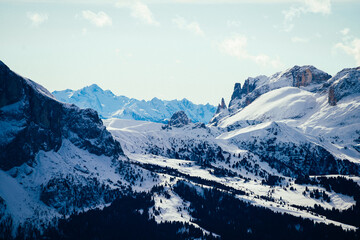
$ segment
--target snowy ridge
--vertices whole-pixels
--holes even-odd
[[[169,120],[173,113],[180,111],[184,111],[193,122],[199,122],[208,123],[215,111],[215,107],[209,104],[204,105],[202,104],[197,105],[186,99],[166,101],[155,98],[149,101],[139,100],[122,96],[116,96],[109,90],[102,90],[98,85],[95,84],[78,90],[72,90],[54,91],[53,94],[59,101],[75,104],[82,108],[91,108],[96,110],[102,118],[112,118],[129,119],[158,122],[165,122]]]
[[[195,177],[223,184],[225,186],[243,191],[247,194],[247,197],[241,196],[240,198],[250,202],[257,206],[264,206],[277,212],[282,212],[297,216],[301,216],[319,222],[341,226],[345,229],[355,229],[353,226],[329,220],[325,218],[290,206],[294,204],[311,207],[318,204],[327,209],[337,208],[338,209],[347,209],[355,203],[352,197],[339,194],[328,192],[323,188],[308,186],[311,191],[315,190],[324,191],[329,195],[331,199],[329,203],[313,199],[308,196],[304,196],[305,186],[294,183],[290,178],[285,177],[280,173],[269,166],[266,162],[260,161],[260,157],[239,148],[227,140],[227,132],[222,133],[217,129],[211,127],[207,129],[196,129],[196,132],[189,126],[179,130],[178,128],[166,129],[161,128],[159,123],[148,124],[145,122],[115,119],[103,120],[106,126],[121,143],[130,160],[135,163],[146,164],[173,169],[181,173],[183,177],[175,177],[164,185],[176,183],[176,179],[180,180],[187,176]],[[201,136],[206,136],[207,141],[215,145],[223,148],[222,153],[226,159],[218,159],[205,166],[199,166],[199,162],[193,160],[173,159],[167,157],[168,149],[173,148],[166,142],[172,142],[171,138],[174,134],[180,139],[180,142],[185,142],[187,137],[198,139],[197,141],[205,141]],[[268,186],[261,183],[264,178],[264,174],[283,177],[283,181],[281,186]],[[171,220],[176,220],[179,216],[177,212],[172,218],[168,214],[170,210],[168,205],[162,205],[156,200],[159,207],[164,215],[160,214],[157,218]],[[154,155],[150,154],[153,150],[142,147],[147,145],[146,141],[151,141],[156,140],[155,144],[159,150],[165,148],[165,151],[159,151]],[[235,172],[237,176],[216,176],[214,169],[226,169]],[[236,163],[248,161],[244,159],[249,159],[248,163],[250,167],[235,167]],[[187,217],[188,213],[183,213],[183,220],[192,221]],[[276,123],[264,123],[264,128],[274,125]],[[270,195],[274,200],[269,201],[263,199]],[[238,131],[250,132],[251,127],[247,129],[241,129]],[[179,200],[176,196],[172,201],[176,205]],[[289,186],[284,189],[284,185],[292,186],[295,190],[289,190]],[[253,126],[252,130],[260,129],[260,126]],[[294,135],[294,139],[302,135],[300,133]],[[259,171],[254,171],[256,164]],[[297,139],[299,143],[303,140]]]
[[[0,84],[5,86],[5,100],[0,101],[0,224],[0,237],[12,238],[4,234],[10,229],[14,238],[18,232],[31,234],[57,224],[58,219],[66,217],[71,222],[74,213],[84,212],[86,226],[91,217],[85,213],[99,207],[96,216],[107,213],[116,200],[132,196],[148,200],[146,207],[130,208],[129,213],[134,213],[135,218],[164,225],[174,221],[182,224],[175,232],[185,237],[191,226],[206,235],[221,238],[219,224],[232,231],[242,219],[254,211],[256,220],[243,230],[247,234],[254,234],[263,216],[290,220],[277,231],[292,227],[297,235],[303,231],[328,230],[354,237],[359,227],[356,217],[360,199],[360,99],[358,90],[348,85],[357,85],[359,69],[348,69],[332,78],[327,74],[311,66],[295,67],[269,77],[249,78],[243,87],[236,85],[229,108],[222,102],[211,124],[190,121],[186,112],[177,112],[168,124],[133,120],[139,101],[117,96],[94,85],[78,91],[66,90],[57,94],[66,99],[83,100],[93,108],[118,114],[124,114],[131,119],[120,119],[115,116],[101,120],[95,110],[81,108],[54,100],[46,89],[12,72],[0,62]],[[160,99],[152,99],[150,111],[141,116],[160,116],[165,110],[174,113],[174,108],[168,109]],[[119,110],[117,104],[122,99],[131,111]],[[192,106],[189,102],[183,104],[194,113]],[[318,227],[313,222],[326,224]],[[232,214],[218,215],[227,211]],[[207,222],[213,215],[215,220]]]

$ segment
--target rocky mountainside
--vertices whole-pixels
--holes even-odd
[[[62,144],[63,139],[67,139],[76,146],[86,150],[97,155],[104,155],[116,158],[124,155],[118,142],[114,141],[110,133],[106,130],[96,112],[91,109],[80,109],[74,105],[64,104],[57,101],[46,89],[32,81],[22,77],[11,71],[4,63],[0,62],[0,84],[1,88],[0,111],[0,121],[2,124],[0,155],[0,168],[6,170],[24,163],[29,163],[34,160],[36,154],[40,151],[58,151]]]
[[[41,86],[16,74],[2,63],[0,74],[0,163],[0,239],[43,239],[170,239],[307,239],[359,239],[360,215],[360,121],[359,68],[346,69],[332,77],[311,66],[295,67],[269,77],[262,76],[249,79],[243,86],[236,84],[229,108],[222,99],[211,124],[192,122],[185,111],[175,111],[167,124],[129,119],[100,119],[95,111],[60,102]]]
[[[193,103],[186,99],[169,101],[156,98],[148,101],[134,99],[123,96],[116,96],[109,90],[105,91],[95,84],[75,91],[74,90],[54,91],[53,94],[55,98],[62,102],[75,104],[82,108],[90,108],[94,109],[99,113],[101,118],[111,118],[130,119],[148,121],[166,123],[175,112],[180,111],[184,111],[193,122],[200,122],[207,123],[216,110],[215,107],[209,104],[204,105],[200,104],[198,105]]]
[[[59,102],[42,86],[11,71],[4,63],[0,61],[0,187],[0,201],[1,205],[0,220],[0,238],[6,239],[22,229],[42,229],[52,223],[58,217],[108,204],[123,192],[138,179],[136,174],[139,170],[126,164],[127,159],[119,143],[104,126],[96,111],[92,109],[81,109],[76,106]],[[5,235],[6,229],[11,230],[12,234]],[[146,180],[146,174],[140,177]]]
[[[269,77],[265,76],[259,76],[254,78],[250,78],[246,79],[242,87],[240,83],[236,83],[234,89],[229,106],[229,112],[232,113],[236,112],[238,110],[247,106],[257,98],[263,94],[276,89],[288,86],[291,87],[302,87],[308,90],[312,91],[316,90],[317,85],[325,83],[331,76],[323,71],[319,70],[313,66],[294,66],[294,67],[283,72],[277,73]]]
[[[359,95],[360,73],[359,68],[345,69],[332,77],[312,66],[306,66],[300,67],[296,66],[283,72],[275,74],[270,77],[262,76],[246,79],[243,88],[237,82],[234,89],[227,113],[219,116],[215,114],[211,124],[227,130],[220,138],[225,138],[241,147],[259,155],[273,167],[280,171],[301,171],[311,175],[316,174],[336,173],[358,174],[358,165],[348,168],[343,166],[349,166],[350,162],[359,163],[360,155],[358,148],[358,143],[360,128],[360,100]],[[319,164],[315,159],[322,162],[322,167],[314,165]],[[337,159],[342,161],[333,161]]]

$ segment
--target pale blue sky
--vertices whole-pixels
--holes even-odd
[[[142,99],[149,99],[156,97],[163,99],[181,99],[185,97],[196,103],[206,103],[217,104],[223,96],[228,103],[235,82],[242,82],[249,76],[254,77],[262,74],[269,75],[293,66],[311,64],[333,75],[342,68],[360,66],[360,1],[301,0],[297,1],[277,0],[232,0],[227,1],[213,0],[150,0],[138,1],[84,0],[72,1],[0,0],[0,59],[15,71],[41,84],[50,90],[76,89],[95,83],[103,88],[112,90],[115,94]]]

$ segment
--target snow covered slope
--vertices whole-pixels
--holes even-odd
[[[309,91],[316,91],[318,86],[326,82],[331,76],[324,72],[318,69],[313,66],[295,66],[282,72],[275,73],[275,74],[269,77],[262,75],[254,78],[250,78],[246,79],[242,88],[240,83],[236,83],[234,89],[229,106],[229,110],[230,114],[231,114],[243,108],[253,102],[257,98],[263,94],[273,90],[285,87],[300,87]]]
[[[292,128],[300,134],[308,142],[319,146],[332,154],[335,158],[348,160],[353,162],[360,163],[359,139],[360,127],[360,94],[358,86],[360,83],[359,67],[354,69],[345,69],[321,85],[317,84],[304,87],[284,87],[272,90],[262,94],[247,106],[241,107],[216,122],[220,128],[228,129],[230,135],[235,135],[230,131],[254,125],[275,121],[285,128]],[[330,104],[330,99],[336,99],[336,104]],[[295,143],[297,139],[290,139],[289,142]],[[331,89],[334,89],[334,98],[333,98]],[[268,140],[265,136],[264,141]]]
[[[244,201],[248,201],[257,206],[262,206],[277,212],[281,212],[310,219],[317,222],[333,223],[347,229],[354,229],[354,227],[331,220],[303,209],[317,205],[325,209],[347,209],[355,204],[354,198],[326,190],[322,187],[310,185],[305,186],[295,183],[293,178],[289,178],[299,172],[307,174],[333,171],[337,172],[341,169],[347,169],[347,166],[337,166],[338,162],[334,160],[315,161],[297,165],[288,160],[288,166],[282,165],[276,166],[273,162],[263,160],[264,151],[257,151],[260,149],[239,144],[240,138],[247,142],[252,143],[252,139],[271,133],[279,137],[279,141],[275,144],[283,150],[285,144],[293,144],[288,148],[315,154],[321,152],[316,144],[304,146],[300,149],[303,143],[311,141],[299,131],[287,126],[283,123],[269,122],[235,130],[229,131],[220,128],[209,126],[202,126],[191,123],[179,128],[161,124],[130,120],[112,119],[105,119],[104,123],[117,140],[119,140],[131,162],[135,163],[143,167],[168,174],[171,180],[166,180],[165,186],[173,185],[179,180],[185,179],[211,187],[242,192],[238,197]],[[191,213],[186,212],[176,214],[172,217],[166,214],[171,210],[168,204],[175,204],[174,208],[178,208],[180,199],[169,188],[168,193],[174,199],[170,201],[164,199],[156,201],[156,206],[164,215],[160,214],[155,217],[160,220],[174,221],[179,218],[179,214],[183,217],[181,221],[191,221]],[[330,196],[329,200],[325,201],[321,198],[317,199],[310,196],[312,191],[324,192],[324,196]],[[286,151],[277,151],[277,155],[273,159],[278,158],[285,163]],[[273,137],[268,135],[268,140]],[[295,171],[294,167],[299,167]],[[276,182],[271,183],[272,179]],[[322,158],[318,156],[314,158]],[[332,169],[328,169],[329,165]]]
[[[136,225],[150,223],[151,228],[158,226],[171,227],[178,238],[193,238],[189,225],[208,236],[234,238],[242,235],[244,239],[260,236],[264,237],[286,231],[310,240],[309,233],[338,233],[333,237],[358,236],[354,231],[359,227],[360,186],[349,179],[359,180],[360,172],[360,147],[358,73],[359,69],[346,69],[333,78],[311,66],[296,67],[269,77],[263,76],[250,80],[243,87],[236,85],[229,109],[223,101],[212,124],[190,122],[184,110],[175,113],[167,124],[129,119],[111,118],[100,120],[96,111],[59,102],[43,87],[14,73],[0,61],[0,238],[8,239],[16,235],[21,239],[24,233],[40,238],[49,224],[55,226],[58,218],[68,218],[57,226],[62,227],[74,220],[76,227],[69,225],[70,233],[54,228],[65,240],[73,232],[84,230],[98,231],[96,236],[109,236],[96,227],[92,227],[91,222],[94,218],[103,221],[123,219],[127,221],[130,215],[122,216],[121,212],[133,213]],[[93,86],[88,89],[92,106],[117,111],[113,106],[121,98]],[[122,204],[116,212],[116,200],[136,199],[130,202],[132,208],[122,209]],[[76,93],[70,90],[62,92],[64,99]],[[164,109],[163,101],[156,105],[151,106],[156,109]],[[78,98],[88,99],[87,93],[79,93]],[[139,208],[132,203],[146,200]]]
[[[0,238],[8,238],[3,235],[9,229],[14,235],[19,225],[23,229],[42,229],[53,222],[56,217],[65,216],[74,212],[83,211],[110,203],[124,192],[128,193],[140,178],[146,181],[148,172],[129,165],[120,145],[104,127],[96,112],[91,109],[81,109],[75,106],[58,102],[46,89],[30,80],[22,77],[13,72],[4,64],[0,60],[0,134],[1,138],[0,151],[0,200],[1,204],[0,219]]]
[[[72,90],[68,89],[63,91],[54,91],[53,94],[59,101],[75,104],[82,108],[90,108],[94,109],[99,113],[101,118],[109,118],[113,117],[123,119],[131,119],[156,122],[165,122],[171,118],[172,114],[178,111],[184,111],[193,122],[199,122],[208,123],[215,111],[215,107],[209,104],[204,105],[200,104],[198,105],[193,103],[186,99],[180,100],[174,100],[168,101],[155,98],[149,101],[131,99],[124,96],[116,96],[109,90],[105,91],[95,84],[78,90]]]

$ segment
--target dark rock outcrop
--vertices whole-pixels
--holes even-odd
[[[227,107],[225,103],[224,98],[221,99],[221,104],[219,104],[217,110],[215,114],[217,114],[221,112],[223,110],[227,109]]]
[[[339,101],[345,97],[355,94],[360,94],[360,67],[356,67],[358,68],[351,68],[345,69],[336,74],[336,75],[325,84],[324,83],[324,88],[328,88],[328,101],[331,106],[335,106],[337,103]]]
[[[178,127],[176,128],[182,127],[189,124],[191,121],[187,116],[184,111],[179,111],[175,113],[174,113],[171,118],[168,124],[171,127]]]
[[[9,69],[5,64],[0,61],[0,123],[3,127],[0,130],[0,136],[2,139],[0,142],[0,169],[7,170],[20,165],[26,162],[31,164],[35,157],[36,153],[42,150],[47,151],[53,150],[56,151],[61,147],[63,138],[68,139],[75,145],[92,153],[99,155],[104,155],[116,158],[124,154],[120,145],[104,127],[96,111],[89,109],[80,109],[74,105],[70,105],[59,102],[42,86],[28,79],[21,77]]]
[[[231,100],[229,104],[229,107],[233,106],[235,100],[239,100],[253,91],[256,87],[256,78],[249,78],[247,79],[246,79],[242,88],[240,83],[236,83],[235,82],[234,91],[232,95]],[[248,105],[252,102],[249,97],[245,97],[247,98],[245,102],[246,102],[246,105]]]

